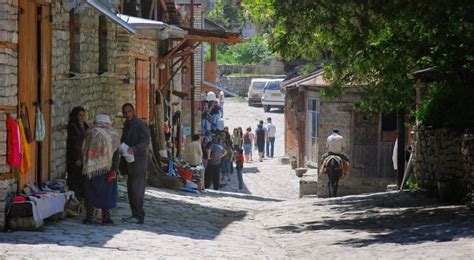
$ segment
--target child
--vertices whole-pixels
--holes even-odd
[[[237,151],[237,155],[235,160],[236,162],[236,166],[237,174],[239,185],[239,190],[242,190],[243,188],[243,181],[242,172],[244,161],[244,157],[243,150],[242,148],[238,148]]]

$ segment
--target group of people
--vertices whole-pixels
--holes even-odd
[[[87,224],[93,223],[93,216],[94,208],[102,208],[102,225],[113,224],[110,215],[110,209],[117,206],[117,172],[128,175],[127,182],[128,197],[131,209],[131,216],[122,220],[127,222],[143,224],[145,214],[143,204],[145,189],[145,183],[147,163],[147,157],[146,150],[150,142],[150,133],[147,124],[136,116],[135,110],[132,104],[127,103],[122,106],[122,112],[125,119],[122,136],[114,129],[110,117],[105,114],[99,114],[95,117],[94,124],[90,126],[86,121],[86,110],[82,107],[74,107],[70,113],[67,134],[67,184],[70,190],[74,191],[77,197],[84,200],[86,211],[86,216],[82,223]],[[127,160],[120,160],[126,156]]]
[[[222,131],[218,129],[217,125],[212,124],[210,130],[204,130],[201,135],[192,135],[192,141],[184,147],[183,159],[192,166],[202,165],[205,169],[204,174],[204,188],[210,188],[212,184],[213,189],[217,190],[222,186],[221,182],[229,182],[232,174],[234,173],[234,164],[239,185],[239,189],[243,189],[243,183],[242,170],[245,162],[252,161],[252,149],[258,150],[259,156],[259,161],[263,161],[266,152],[267,157],[274,157],[274,150],[276,128],[269,116],[266,125],[261,119],[254,133],[249,126],[244,134],[242,127],[234,128],[231,134],[228,127],[224,127]]]
[[[224,92],[220,91],[218,97],[214,92],[210,91],[211,92],[205,92],[202,103],[201,120],[201,133],[204,133],[206,131],[210,131],[213,125],[219,127],[220,118],[223,118],[224,110],[224,105],[225,101]]]

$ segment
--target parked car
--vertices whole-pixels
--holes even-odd
[[[267,82],[264,88],[264,89],[261,100],[262,105],[265,112],[269,112],[271,108],[277,108],[282,109],[284,108],[285,100],[285,93],[281,86],[281,81],[282,83],[283,79],[275,79]]]
[[[263,93],[264,87],[268,81],[272,80],[271,79],[261,78],[255,78],[251,80],[248,91],[248,105],[250,106],[261,105],[261,98]]]

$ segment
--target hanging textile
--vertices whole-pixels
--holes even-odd
[[[19,129],[17,124],[15,120],[8,114],[7,115],[6,125],[7,131],[7,161],[8,165],[12,168],[16,168],[20,166],[21,159],[20,156],[20,140]]]
[[[24,126],[23,125],[22,120],[18,119],[18,125],[20,133],[21,153],[21,160],[20,173],[22,174],[26,174],[29,169],[31,165],[30,156],[30,146],[26,137],[25,130]]]
[[[45,135],[45,125],[42,113],[38,105],[36,108],[36,113],[35,117],[36,121],[35,138],[36,141],[40,142],[44,139]]]
[[[23,127],[22,127],[24,131],[25,137],[28,143],[30,143],[34,140],[33,139],[30,129],[29,118],[28,110],[27,107],[24,107],[24,111],[21,111],[20,115]]]

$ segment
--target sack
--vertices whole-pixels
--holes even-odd
[[[243,140],[244,138],[244,144],[250,144],[251,143],[250,136],[248,133],[244,134]]]

